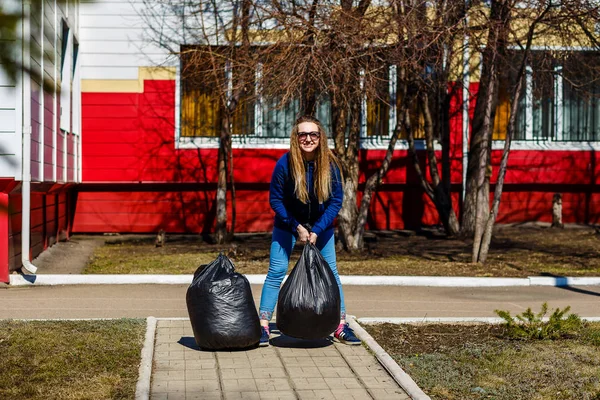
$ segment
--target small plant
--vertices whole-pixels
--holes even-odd
[[[571,336],[578,334],[583,326],[581,318],[576,314],[570,314],[564,317],[570,310],[570,306],[565,307],[562,311],[559,307],[551,314],[549,318],[544,318],[548,311],[548,307],[547,303],[543,303],[540,312],[534,315],[530,307],[520,315],[512,317],[509,311],[495,310],[496,314],[506,321],[506,326],[505,336],[517,339],[558,339]]]

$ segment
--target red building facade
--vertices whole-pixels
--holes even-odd
[[[209,233],[214,231],[218,144],[215,135],[182,131],[190,104],[208,120],[211,114],[182,81],[180,61],[147,35],[148,19],[143,18],[139,3],[116,0],[102,0],[63,10],[51,8],[50,1],[42,12],[61,29],[37,29],[34,21],[29,23],[32,47],[44,42],[58,45],[45,50],[55,52],[61,64],[51,65],[30,57],[35,66],[69,89],[46,94],[38,81],[15,88],[15,102],[0,109],[0,120],[15,125],[15,129],[0,136],[0,144],[13,153],[0,156],[0,205],[9,211],[0,215],[0,281],[8,282],[8,274],[28,262],[53,243],[73,233],[153,233],[161,229],[176,233]],[[513,142],[498,220],[499,224],[532,221],[550,222],[553,195],[562,193],[564,223],[600,224],[599,156],[600,144],[600,107],[597,98],[581,99],[573,94],[573,77],[563,81],[568,65],[558,65],[552,95],[535,93],[537,79],[544,79],[531,64],[519,115],[517,136]],[[269,109],[267,100],[248,107],[249,130],[233,136],[234,177],[236,188],[236,232],[271,231],[274,216],[268,204],[269,181],[276,161],[288,148],[287,136],[297,110],[293,102],[283,110]],[[424,194],[408,156],[407,142],[398,141],[390,169],[372,200],[367,229],[408,229],[440,223],[434,206]],[[476,73],[467,81],[469,109],[462,113],[464,93],[457,94],[452,103],[451,137],[452,197],[455,210],[459,213],[464,180],[465,130],[478,88]],[[395,111],[388,107],[375,125],[370,103],[364,99],[360,157],[361,182],[378,168],[387,148],[387,139],[395,122]],[[492,185],[495,181],[503,144],[500,127],[492,151]],[[501,94],[497,124],[501,126],[505,105]],[[390,84],[389,104],[395,104],[395,94]],[[54,31],[58,40],[41,40]],[[390,65],[389,78],[393,82],[394,67]],[[8,133],[20,140],[15,146]],[[327,123],[327,114],[317,115]]]

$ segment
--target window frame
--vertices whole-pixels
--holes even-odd
[[[533,129],[533,70],[529,62],[526,67],[524,100],[525,98],[525,134],[526,140],[512,138],[511,143],[511,149],[516,150],[560,150],[587,151],[600,149],[600,137],[597,141],[591,140],[578,141],[570,140],[564,140],[564,122],[563,118],[564,102],[564,84],[562,75],[563,67],[562,63],[554,66],[553,90],[554,94],[552,101],[553,113],[553,122],[555,134],[555,138],[548,137],[544,138],[540,133],[536,138]],[[558,46],[532,46],[531,51],[571,51],[590,52],[591,49],[583,47],[582,48]],[[503,139],[492,140],[492,150],[503,150],[505,140]],[[521,50],[515,47],[510,50]]]
[[[289,137],[270,137],[262,136],[264,123],[263,118],[263,109],[264,99],[260,94],[260,81],[262,77],[262,69],[260,63],[256,73],[255,88],[254,117],[254,135],[232,135],[232,147],[238,149],[289,149]],[[397,77],[397,69],[396,65],[390,65],[388,74],[390,78],[389,87],[389,102],[395,106],[390,106],[388,114],[389,122],[387,135],[374,135],[368,136],[366,122],[367,100],[366,94],[364,94],[361,103],[360,149],[384,150],[388,147],[390,138],[397,123],[396,87]],[[181,108],[182,96],[181,61],[176,64],[175,85],[175,111],[174,136],[176,149],[219,149],[219,137],[199,136],[193,137],[181,136]],[[399,139],[395,146],[395,150],[406,150],[409,148],[407,139]],[[415,139],[415,145],[418,150],[425,149],[425,139]],[[435,143],[435,149],[440,150],[442,145]],[[335,144],[330,140],[330,148]],[[362,88],[365,82],[360,82]]]

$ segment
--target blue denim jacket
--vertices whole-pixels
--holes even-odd
[[[277,162],[270,182],[270,204],[275,213],[275,227],[296,233],[298,224],[308,225],[311,227],[310,231],[318,235],[322,232],[332,227],[335,218],[342,207],[343,195],[343,189],[340,171],[335,164],[331,163],[332,179],[332,190],[328,199],[320,205],[313,189],[314,163],[309,161],[306,166],[306,179],[309,196],[309,202],[305,205],[295,196],[294,183],[289,166],[289,153],[285,153]]]

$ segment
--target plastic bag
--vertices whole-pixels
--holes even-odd
[[[302,339],[319,339],[327,337],[338,327],[340,319],[340,297],[339,288],[334,275],[329,266],[322,256],[319,250],[313,244],[307,243],[304,248],[301,256],[283,286],[278,296],[276,323],[279,330],[286,335]]]
[[[186,298],[188,311],[196,343],[201,348],[214,350],[221,349],[244,348],[252,346],[259,342],[261,331],[259,320],[250,285],[245,276],[236,272],[233,263],[225,256],[221,254],[216,260],[207,265],[200,266],[195,273],[191,284],[187,291]]]

